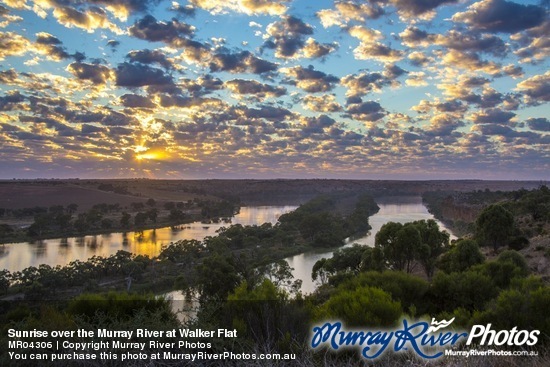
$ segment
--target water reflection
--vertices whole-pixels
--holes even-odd
[[[37,266],[41,264],[47,264],[51,266],[65,265],[74,260],[85,260],[95,255],[102,256],[109,256],[122,249],[137,254],[147,255],[151,257],[158,255],[164,245],[183,239],[193,239],[202,240],[208,236],[214,236],[219,228],[230,225],[226,220],[218,223],[206,223],[197,222],[175,226],[134,232],[113,233],[102,235],[44,240],[36,244],[24,243],[19,243],[0,245],[0,269],[7,269],[11,272],[21,270],[30,266]],[[280,215],[294,210],[297,206],[259,206],[257,207],[243,207],[237,215],[230,219],[231,224],[258,225],[268,222],[275,223]]]

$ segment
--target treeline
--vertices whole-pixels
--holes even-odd
[[[351,236],[366,233],[371,227],[368,222],[368,218],[379,210],[378,206],[374,201],[371,196],[364,194],[358,196],[354,210],[350,215],[346,216],[339,215],[335,209],[338,196],[333,196],[323,195],[311,200],[294,211],[283,215],[279,219],[279,223],[285,231],[299,233],[303,241],[314,247],[337,247],[343,245],[345,239]]]
[[[133,202],[126,208],[117,203],[112,204],[100,203],[85,211],[78,211],[78,204],[70,204],[65,207],[61,205],[56,205],[48,207],[37,207],[14,210],[0,210],[0,214],[6,219],[11,218],[32,218],[32,223],[27,227],[19,227],[0,223],[0,243],[82,235],[100,233],[113,230],[126,230],[155,228],[160,224],[167,225],[175,225],[195,220],[216,220],[221,217],[231,217],[238,211],[239,207],[237,203],[224,200],[204,200],[196,198],[186,202],[167,202],[159,203],[151,198],[143,202]]]
[[[152,261],[149,257],[142,255],[134,255],[126,251],[120,250],[117,253],[108,257],[94,256],[85,261],[75,260],[64,266],[59,265],[54,267],[43,263],[37,267],[33,266],[11,273],[6,270],[0,270],[0,290],[6,294],[9,289],[12,294],[22,294],[31,299],[49,299],[54,298],[72,288],[76,288],[76,292],[98,290],[102,282],[111,280],[118,277],[131,277],[135,280],[140,280]]]
[[[431,213],[437,218],[448,225],[456,234],[463,235],[475,232],[475,222],[478,216],[485,207],[494,204],[499,204],[509,211],[518,220],[524,217],[523,221],[529,229],[523,227],[522,230],[527,231],[526,236],[530,237],[540,234],[543,224],[550,220],[550,191],[547,186],[543,185],[536,189],[530,190],[523,189],[509,192],[484,190],[469,192],[455,192],[443,191],[427,192],[423,194],[423,200]]]
[[[334,258],[318,263],[323,266],[330,260],[330,269],[324,283],[313,297],[318,307],[316,311],[321,319],[339,319],[353,326],[392,326],[404,315],[414,318],[422,317],[448,320],[456,316],[455,324],[467,328],[475,324],[491,323],[498,329],[512,329],[541,330],[542,339],[548,340],[550,329],[546,312],[550,304],[550,289],[541,278],[532,275],[523,256],[512,249],[504,251],[495,260],[487,261],[474,240],[459,240],[437,260],[437,273],[429,280],[401,271],[392,270],[393,265],[382,257],[382,261],[378,263],[369,262],[369,253],[375,250],[356,247],[335,254]],[[320,273],[317,265],[314,272]]]

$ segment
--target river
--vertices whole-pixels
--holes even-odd
[[[74,260],[85,260],[95,255],[107,257],[122,249],[135,254],[154,256],[158,255],[164,245],[183,239],[194,239],[201,240],[208,236],[215,236],[218,229],[231,224],[258,225],[268,222],[275,223],[280,215],[294,210],[296,206],[262,206],[242,207],[239,213],[232,218],[230,223],[215,223],[207,224],[196,222],[181,225],[176,228],[168,227],[136,232],[117,233],[80,237],[44,240],[31,243],[17,243],[0,245],[0,269],[7,269],[11,272],[21,270],[27,267],[45,264],[52,266],[65,265]],[[369,246],[374,246],[374,235],[382,225],[390,221],[405,223],[411,221],[434,218],[422,203],[420,197],[376,198],[380,211],[369,218],[372,229],[366,236],[347,241],[347,246],[357,243]],[[311,269],[317,260],[330,257],[335,250],[326,251],[309,252],[293,256],[285,259],[293,269],[294,278],[302,280],[302,293],[310,293],[314,291],[315,285],[311,279]],[[439,222],[440,227],[446,228]]]
[[[6,269],[11,272],[21,270],[30,266],[45,264],[52,266],[65,265],[75,260],[84,261],[95,255],[106,257],[114,254],[119,250],[124,250],[136,254],[147,255],[151,257],[158,255],[164,245],[183,239],[192,239],[201,240],[208,236],[215,236],[218,229],[232,224],[253,225],[260,225],[266,222],[276,223],[280,215],[294,210],[297,206],[260,206],[242,207],[237,215],[231,218],[231,223],[214,223],[206,224],[199,222],[194,222],[174,227],[167,227],[136,232],[114,233],[90,236],[42,240],[31,243],[27,242],[0,245],[0,269]]]
[[[374,239],[375,235],[385,223],[392,221],[395,222],[404,223],[419,220],[435,219],[423,204],[420,197],[389,197],[375,199],[380,208],[378,212],[369,218],[369,222],[372,228],[367,235],[354,239],[350,239],[344,247],[353,245],[355,243],[363,245],[374,246]],[[319,259],[332,257],[334,250],[328,251],[324,250],[318,251],[313,251],[300,254],[285,259],[293,269],[294,279],[302,279],[302,293],[306,294],[315,291],[316,285],[311,278],[311,272],[314,265]],[[451,231],[440,222],[436,220],[441,229],[445,230],[451,234],[451,240],[457,237],[452,235]]]

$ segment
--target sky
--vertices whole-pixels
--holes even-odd
[[[230,178],[456,179],[550,180],[550,37],[550,1],[462,0],[365,0],[361,1],[257,0],[0,0],[0,178],[170,178],[175,179]]]

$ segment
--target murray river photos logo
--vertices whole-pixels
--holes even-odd
[[[455,319],[437,321],[432,318],[431,324],[425,321],[412,323],[406,319],[402,320],[402,327],[390,330],[345,330],[340,322],[327,322],[321,326],[314,326],[311,344],[312,349],[324,346],[337,350],[348,347],[354,347],[359,348],[362,356],[367,359],[374,359],[380,356],[386,351],[391,350],[398,352],[405,350],[412,350],[419,356],[426,359],[433,359],[441,357],[445,350],[463,342],[468,346],[472,344],[483,346],[524,346],[534,346],[538,340],[539,330],[519,330],[515,327],[511,330],[504,330],[496,331],[491,328],[491,324],[483,325],[474,325],[469,332],[444,331]]]

